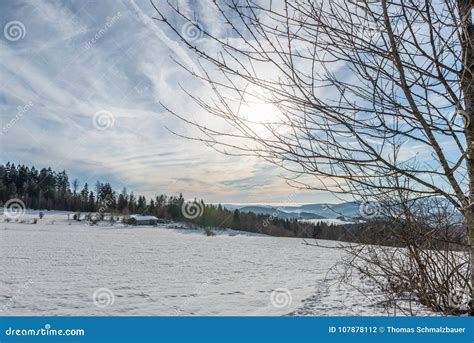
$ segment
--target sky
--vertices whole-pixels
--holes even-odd
[[[110,182],[118,191],[124,186],[136,193],[146,195],[183,193],[185,198],[203,198],[206,202],[239,203],[298,203],[341,202],[328,193],[297,191],[286,184],[278,168],[255,158],[225,156],[204,145],[178,137],[172,131],[185,135],[192,134],[192,128],[167,112],[160,103],[179,109],[181,113],[192,113],[204,122],[213,120],[208,114],[196,111],[180,87],[182,83],[190,84],[199,92],[199,83],[193,84],[175,61],[191,66],[195,63],[192,56],[172,35],[150,18],[156,14],[148,1],[119,0],[97,1],[43,1],[0,1],[0,15],[3,34],[0,38],[0,87],[1,149],[0,163],[10,162],[68,171],[71,179],[78,178],[81,183]],[[202,1],[182,2],[183,9],[191,12],[210,29],[221,30],[214,18],[206,10],[206,4]],[[260,112],[271,111],[264,103],[254,108]]]

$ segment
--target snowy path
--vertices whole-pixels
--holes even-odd
[[[327,272],[340,256],[340,251],[304,245],[300,239],[224,234],[208,237],[201,233],[160,227],[93,227],[80,223],[68,224],[65,214],[48,214],[35,225],[0,221],[0,255],[1,259],[0,308],[7,315],[288,315],[368,315],[383,314],[383,310],[368,303],[364,297],[353,291],[343,291],[335,286],[329,287],[337,279]],[[93,301],[93,294],[100,288],[110,289],[109,299],[103,298],[105,307],[98,307]],[[274,295],[272,304],[272,292],[278,289],[289,290]]]

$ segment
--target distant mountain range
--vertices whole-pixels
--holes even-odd
[[[333,223],[356,222],[367,220],[362,215],[361,210],[364,211],[364,208],[361,209],[361,202],[354,201],[352,202],[346,202],[338,204],[308,204],[296,206],[287,206],[255,205],[246,205],[226,204],[222,205],[230,210],[238,209],[243,212],[252,212],[260,214],[272,215],[279,218],[292,219],[319,220]],[[453,212],[450,220],[455,223],[462,221],[462,215],[452,207],[446,200],[439,198],[436,203],[428,203],[433,209],[433,213],[436,213],[436,205],[441,208],[452,209]],[[424,198],[415,201],[424,207],[427,204]]]
[[[276,217],[290,219],[290,218],[303,219],[355,219],[360,218],[360,214],[359,210],[360,204],[359,202],[344,202],[346,203],[334,204],[309,204],[297,206],[281,206],[259,205],[246,205],[224,204],[223,206],[231,210],[238,209],[242,212],[252,212],[260,214],[272,215]]]

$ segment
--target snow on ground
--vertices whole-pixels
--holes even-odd
[[[343,254],[340,250],[305,245],[301,239],[272,237],[229,230],[220,230],[216,236],[206,236],[202,229],[191,230],[186,225],[162,224],[156,227],[137,227],[104,223],[98,226],[90,226],[83,222],[69,221],[66,212],[45,212],[45,216],[35,224],[28,224],[38,217],[37,212],[29,211],[19,222],[0,219],[0,256],[2,260],[0,286],[0,309],[2,315],[384,315],[382,307],[377,305],[368,285],[358,284],[359,288],[366,289],[366,296],[350,288],[337,286],[337,276],[329,270]],[[328,246],[335,242],[323,242]]]

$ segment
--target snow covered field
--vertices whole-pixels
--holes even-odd
[[[383,309],[372,301],[356,291],[336,285],[337,275],[328,271],[341,255],[339,250],[304,245],[301,239],[258,236],[230,230],[208,237],[201,230],[177,229],[169,225],[154,227],[128,227],[121,224],[96,226],[89,226],[83,222],[67,221],[67,213],[45,212],[45,217],[36,224],[27,223],[38,216],[36,212],[29,212],[21,218],[26,223],[0,221],[0,255],[1,259],[0,310],[2,315],[289,315],[384,315]],[[370,290],[368,286],[361,283],[360,287]],[[329,246],[334,242],[323,242]]]

